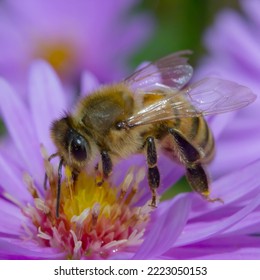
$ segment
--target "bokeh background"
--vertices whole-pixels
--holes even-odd
[[[194,1],[188,0],[144,0],[142,1],[135,1],[135,4],[127,10],[127,13],[132,16],[139,14],[145,14],[151,17],[151,28],[147,37],[139,41],[141,42],[135,50],[127,56],[128,69],[129,73],[139,64],[144,61],[157,59],[172,52],[184,49],[189,49],[194,52],[190,59],[191,63],[195,66],[199,60],[206,52],[203,42],[204,31],[212,24],[217,13],[224,8],[231,8],[239,11],[239,5],[238,1],[232,0],[221,0],[217,1],[211,0],[198,0]],[[4,0],[0,0],[0,27],[4,28],[3,23],[6,23],[6,18],[11,22],[15,22],[15,13],[10,13],[10,3],[16,1]],[[5,129],[2,120],[0,120],[0,136],[5,135]],[[5,45],[4,38],[0,37],[0,45]],[[1,73],[1,61],[0,59],[0,75]],[[101,4],[100,11],[103,7]],[[111,30],[111,34],[115,31]],[[82,25],[82,30],[85,28]]]
[[[144,60],[153,60],[171,52],[183,49],[190,49],[194,52],[191,61],[194,65],[206,51],[203,42],[204,33],[211,24],[213,24],[215,17],[219,11],[229,8],[239,11],[240,10],[239,1],[235,0],[222,0],[218,1],[210,0],[198,0],[194,1],[188,0],[143,0],[138,4],[136,9],[140,11],[149,11],[153,16],[155,20],[155,27],[151,37],[147,42],[144,47],[139,50],[134,56],[130,62],[135,65]]]

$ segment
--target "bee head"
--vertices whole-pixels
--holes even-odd
[[[81,168],[85,166],[87,161],[90,150],[89,142],[86,139],[73,125],[73,123],[70,117],[65,117],[53,122],[51,128],[51,136],[58,150],[58,154],[63,158],[66,164],[72,167],[80,170]]]

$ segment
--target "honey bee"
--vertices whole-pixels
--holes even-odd
[[[209,181],[204,167],[214,156],[214,139],[211,131],[204,117],[206,115],[226,112],[244,107],[254,101],[256,97],[248,88],[230,81],[214,78],[206,78],[192,84],[189,83],[193,73],[193,67],[189,65],[187,57],[191,51],[181,51],[162,58],[141,68],[123,81],[117,84],[104,86],[85,97],[80,101],[74,114],[68,114],[52,123],[51,130],[51,137],[58,151],[50,157],[59,156],[56,214],[59,217],[59,210],[62,167],[67,165],[72,172],[75,181],[78,174],[93,162],[97,162],[103,179],[106,180],[112,172],[114,163],[133,154],[144,153],[147,160],[147,175],[152,197],[151,205],[156,207],[156,190],[160,184],[160,175],[157,163],[158,148],[173,160],[180,163],[185,167],[187,179],[191,187],[203,197],[210,201],[215,201],[209,197]]]

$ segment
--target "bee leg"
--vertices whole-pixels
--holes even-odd
[[[45,171],[44,182],[44,190],[47,190],[47,183],[48,177],[46,172]],[[50,155],[48,159],[49,163],[54,157],[56,157],[60,154],[57,153],[53,153],[55,154]]]
[[[78,170],[74,169],[73,171],[72,169],[72,178],[73,188],[75,191],[75,185],[76,183],[80,172]]]
[[[102,151],[101,154],[102,164],[103,174],[104,178],[108,178],[111,173],[112,173],[112,169],[113,167],[111,159],[107,151]]]
[[[193,189],[205,198],[208,198],[209,196],[209,183],[208,178],[205,171],[201,165],[202,164],[193,164],[193,165],[186,167],[186,176],[188,181],[192,188]]]
[[[58,179],[57,190],[56,207],[56,216],[58,219],[59,215],[59,210],[60,202],[61,186],[62,170],[62,168],[64,160],[62,157],[59,163],[58,170]]]
[[[160,182],[160,174],[157,165],[157,154],[156,149],[155,142],[153,137],[149,137],[146,139],[147,151],[146,149],[147,154],[148,174],[148,181],[152,194],[152,198],[151,205],[152,207],[156,207],[156,190],[159,186]]]
[[[72,179],[74,183],[75,184],[78,178],[79,172],[80,171],[74,170],[72,172]]]
[[[47,183],[48,177],[46,172],[45,171],[44,180],[44,189],[46,192],[47,188]]]
[[[172,128],[170,128],[169,131],[172,135],[174,139],[176,149],[177,149],[180,160],[185,165],[186,169],[186,176],[189,183],[192,189],[198,193],[204,198],[211,202],[216,201],[222,201],[220,198],[213,199],[209,197],[210,193],[209,188],[209,180],[207,175],[203,167],[200,162],[201,157],[198,151],[185,139],[176,131]]]
[[[100,170],[100,166],[98,163],[95,168],[96,174],[96,184],[99,188],[100,187],[102,186],[104,182],[104,178],[107,179],[112,172],[112,170],[113,166],[112,161],[107,151],[101,151],[101,157],[102,167],[102,171]]]
[[[100,165],[98,162],[95,167],[95,182],[98,187],[101,187],[103,185],[104,181],[102,173],[100,169]]]
[[[211,202],[219,201],[223,203],[223,200],[220,198],[210,198],[209,183],[207,175],[204,169],[201,165],[202,164],[195,164],[186,168],[186,176],[192,188],[197,192],[204,198],[208,201]]]

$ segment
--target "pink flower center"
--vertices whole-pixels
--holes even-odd
[[[60,215],[58,219],[55,214],[57,181],[57,176],[49,162],[45,161],[47,174],[49,179],[50,185],[43,198],[39,196],[29,176],[25,178],[30,191],[34,198],[34,205],[27,206],[22,209],[24,214],[31,219],[35,233],[30,236],[42,246],[52,247],[59,251],[63,251],[68,259],[103,259],[110,258],[114,254],[122,252],[134,252],[138,246],[142,243],[145,229],[150,216],[151,208],[148,203],[141,207],[134,206],[138,194],[137,189],[144,176],[144,169],[137,172],[130,170],[125,178],[119,187],[114,186],[112,183],[106,182],[100,188],[97,185],[95,176],[90,176],[84,172],[80,173],[76,183],[72,183],[67,171],[61,187]]]

